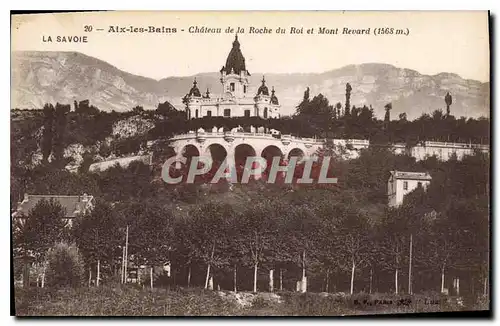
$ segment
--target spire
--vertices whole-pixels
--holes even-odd
[[[201,94],[197,86],[197,83],[196,78],[195,76],[193,83],[193,85],[188,95],[189,96],[201,97]]]
[[[258,95],[264,95],[269,96],[269,92],[268,88],[265,84],[265,77],[263,76],[262,80],[262,84],[259,88],[257,94]]]
[[[272,86],[271,99],[271,103],[277,105],[279,105],[279,103],[278,99],[275,94],[274,86]]]
[[[240,44],[238,40],[238,35],[236,32],[235,36],[235,40],[233,42],[233,47],[235,47],[239,48],[240,46]]]
[[[232,48],[227,58],[226,63],[222,70],[229,74],[233,73],[239,75],[242,71],[247,72],[245,64],[245,59],[240,49],[240,45],[237,33],[234,40],[232,44]]]

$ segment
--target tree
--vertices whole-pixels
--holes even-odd
[[[305,112],[309,106],[310,98],[310,90],[308,86],[304,92],[303,99],[299,105],[297,107],[296,114],[306,113]]]
[[[170,252],[174,244],[172,208],[168,207],[163,207],[152,201],[144,203],[136,203],[129,214],[131,217],[132,213],[137,221],[130,231],[130,241],[134,249],[134,254],[137,258],[138,265],[146,264],[150,266],[150,285],[153,289],[153,270],[154,266],[163,266],[164,263],[170,260]]]
[[[385,110],[384,125],[386,130],[388,130],[388,128],[390,121],[390,111],[392,108],[392,103],[388,103],[384,106]]]
[[[139,115],[143,113],[144,112],[144,108],[141,106],[135,106],[132,110],[133,113],[137,115]]]
[[[44,115],[43,130],[43,134],[41,144],[41,148],[44,162],[47,163],[53,148],[51,147],[53,146],[54,130],[53,130],[55,110],[52,104],[45,104],[43,111]]]
[[[81,253],[85,260],[90,271],[91,266],[97,262],[96,281],[96,285],[99,286],[101,278],[101,273],[100,269],[103,264],[111,264],[114,260],[121,252],[117,250],[123,237],[119,229],[120,223],[114,208],[104,201],[97,201],[93,210],[78,218],[75,222],[72,229],[72,234]]]
[[[398,218],[397,214],[390,212],[389,217],[381,226],[381,230],[378,231],[379,237],[376,248],[378,253],[378,263],[383,269],[394,273],[394,290],[397,295],[399,292],[401,282],[400,279],[400,273],[406,258],[404,254],[407,245],[405,227],[405,220]]]
[[[345,110],[344,115],[346,116],[350,116],[350,99],[352,88],[350,84],[348,82],[346,85],[346,92],[345,96],[346,96],[345,106]]]
[[[452,97],[448,91],[444,98],[446,105],[446,115],[447,117],[450,116],[450,107],[452,103]]]
[[[55,162],[57,167],[60,168],[64,166],[63,157],[64,159],[64,151],[66,144],[67,120],[67,115],[70,111],[70,105],[64,105],[57,103],[55,107],[55,111],[54,116],[55,123],[53,137],[53,153]]]
[[[46,258],[49,251],[55,243],[68,239],[67,221],[65,219],[65,213],[59,202],[52,200],[49,201],[42,199],[35,206],[32,210],[30,210],[27,217],[17,217],[15,221],[13,238],[16,255],[23,257],[33,257],[35,263],[42,266],[42,288],[45,281]]]
[[[283,243],[286,247],[281,250],[286,251],[289,259],[302,269],[301,278],[302,291],[307,291],[307,272],[308,266],[313,265],[317,257],[315,256],[317,244],[316,244],[320,223],[312,208],[305,204],[291,203],[282,206],[278,214],[284,218]]]
[[[345,270],[351,272],[350,293],[354,294],[354,283],[356,271],[368,264],[371,257],[373,257],[371,251],[372,247],[370,243],[368,228],[368,221],[364,216],[351,207],[350,209],[345,212],[345,216],[342,222],[342,230],[339,239],[343,245],[340,248],[340,253],[342,257],[342,263],[341,267]]]
[[[337,118],[340,118],[341,116],[341,112],[342,106],[340,102],[337,102],[335,106],[335,107],[337,111]]]
[[[331,197],[332,194],[326,191],[322,191],[315,195],[313,202],[315,213],[321,221],[321,226],[317,235],[318,237],[318,241],[316,249],[318,262],[320,263],[322,270],[325,274],[325,282],[324,291],[329,293],[329,282],[331,273],[337,273],[342,259],[340,252],[342,244],[339,240],[341,236],[342,218],[344,211],[344,204],[336,199],[332,200]]]
[[[83,263],[78,249],[74,245],[70,245],[61,242],[55,245],[48,254],[47,261],[47,282],[49,286],[63,286],[78,287],[83,283],[84,269]]]
[[[277,216],[274,215],[274,211],[269,201],[263,201],[246,209],[241,216],[239,222],[238,229],[242,231],[239,239],[239,244],[242,249],[244,254],[250,256],[249,261],[254,270],[253,291],[257,293],[257,286],[258,266],[265,260],[266,255],[270,255],[277,246],[276,242],[278,233]]]
[[[228,258],[225,254],[227,247],[226,231],[229,227],[228,222],[228,217],[234,214],[231,205],[214,202],[209,202],[202,205],[197,206],[192,209],[189,214],[191,219],[188,232],[189,238],[184,241],[191,242],[190,246],[194,252],[196,258],[207,266],[204,289],[208,288],[212,267],[221,267],[228,263]]]

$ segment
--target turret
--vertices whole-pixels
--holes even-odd
[[[272,87],[271,98],[271,103],[275,105],[279,105],[279,103],[278,99],[275,94],[274,86]]]
[[[241,51],[237,35],[236,35],[231,49],[226,60],[226,64],[220,69],[221,77],[220,81],[221,81],[223,88],[223,94],[230,94],[230,96],[239,97],[245,97],[247,93],[249,83],[248,78],[250,75],[245,66],[245,59]]]
[[[257,92],[257,96],[262,95],[269,96],[269,92],[268,88],[265,84],[265,79],[263,75],[262,82],[262,83]]]
[[[201,93],[198,88],[196,79],[195,77],[192,87],[187,95],[187,97],[201,97]]]

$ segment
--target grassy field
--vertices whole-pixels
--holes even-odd
[[[454,298],[414,296],[399,296],[379,294],[359,294],[351,296],[334,295],[330,294],[281,292],[276,294],[264,293],[257,294],[208,291],[197,288],[180,288],[172,290],[162,289],[143,289],[131,286],[105,286],[77,289],[65,288],[61,289],[37,288],[24,289],[16,288],[15,306],[17,316],[335,316],[430,312],[488,310],[487,302],[461,305]]]

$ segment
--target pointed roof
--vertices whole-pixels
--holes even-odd
[[[239,75],[242,71],[246,72],[245,59],[242,53],[240,48],[240,44],[238,40],[238,35],[236,34],[231,51],[228,55],[225,66],[220,70],[226,72],[226,74],[234,73]]]
[[[198,88],[196,78],[194,78],[193,86],[188,94],[188,96],[201,97],[201,93]]]
[[[268,96],[269,95],[269,91],[267,86],[265,84],[265,80],[264,75],[262,79],[262,84],[259,88],[257,92],[257,95],[264,95]]]
[[[274,86],[272,87],[271,96],[271,103],[277,105],[279,105],[279,102],[277,96],[275,94]]]

